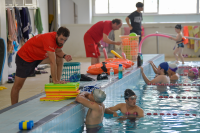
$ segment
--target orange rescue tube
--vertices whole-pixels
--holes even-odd
[[[103,67],[103,61],[102,63],[98,63],[90,66],[88,68],[87,73],[89,73],[93,75],[103,74],[101,73],[105,72],[102,67]],[[116,73],[117,75],[118,71],[119,64],[109,63],[110,62],[105,62],[105,66],[107,71],[106,73],[110,74],[110,69],[113,68],[114,72],[115,75]],[[125,67],[125,66],[124,64],[123,67],[123,71]]]
[[[118,64],[121,64],[125,66],[125,68],[128,68],[134,65],[134,62],[131,61],[127,59],[111,58],[109,58],[104,61],[106,62]]]

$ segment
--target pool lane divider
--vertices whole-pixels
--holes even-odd
[[[171,115],[175,116],[179,115],[175,113],[170,114],[172,113],[146,113],[146,115],[150,116],[151,115],[155,115],[153,116],[158,115],[160,115],[161,116],[165,115],[170,116],[168,115],[172,116]],[[196,116],[198,115],[194,114],[187,114],[189,113],[183,115],[187,116],[191,116],[189,115]]]
[[[162,84],[158,83],[150,83],[146,84],[149,85],[162,86],[200,86],[200,84],[184,84],[186,83],[182,84],[174,84],[172,83],[168,84],[160,83]]]
[[[159,96],[159,98],[170,98],[183,99],[200,99],[200,95],[199,97],[197,96],[192,96],[194,97],[188,96],[189,97],[184,96],[180,97],[181,96],[172,97],[174,96]]]

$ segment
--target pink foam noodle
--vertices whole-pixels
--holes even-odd
[[[162,34],[150,34],[146,36],[141,40],[141,41],[139,45],[139,53],[141,53],[141,48],[143,43],[146,38],[153,36],[159,36],[169,38],[170,36]]]
[[[103,48],[103,51],[105,59],[107,59],[108,58],[106,48]]]
[[[122,54],[123,59],[126,59],[126,55],[123,51]]]

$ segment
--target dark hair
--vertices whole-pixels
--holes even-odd
[[[168,76],[168,72],[164,70],[164,74]]]
[[[61,34],[66,37],[69,37],[70,35],[70,31],[65,27],[60,27],[57,32],[57,35],[60,36]]]
[[[126,89],[124,93],[124,96],[125,100],[128,100],[129,97],[135,95],[135,93],[130,89]]]
[[[117,25],[121,24],[121,19],[113,19],[112,21],[113,25],[115,22]]]
[[[181,30],[182,29],[182,25],[181,24],[177,24],[175,27],[176,29],[180,29]]]
[[[144,4],[140,2],[136,3],[136,6],[137,8],[145,6],[144,5]]]

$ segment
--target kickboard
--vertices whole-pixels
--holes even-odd
[[[39,101],[60,101],[65,100],[70,98],[62,97],[43,97],[39,99],[41,100]]]
[[[0,38],[0,83],[2,79],[2,77],[4,66],[6,55],[6,46],[5,42],[3,38]]]

